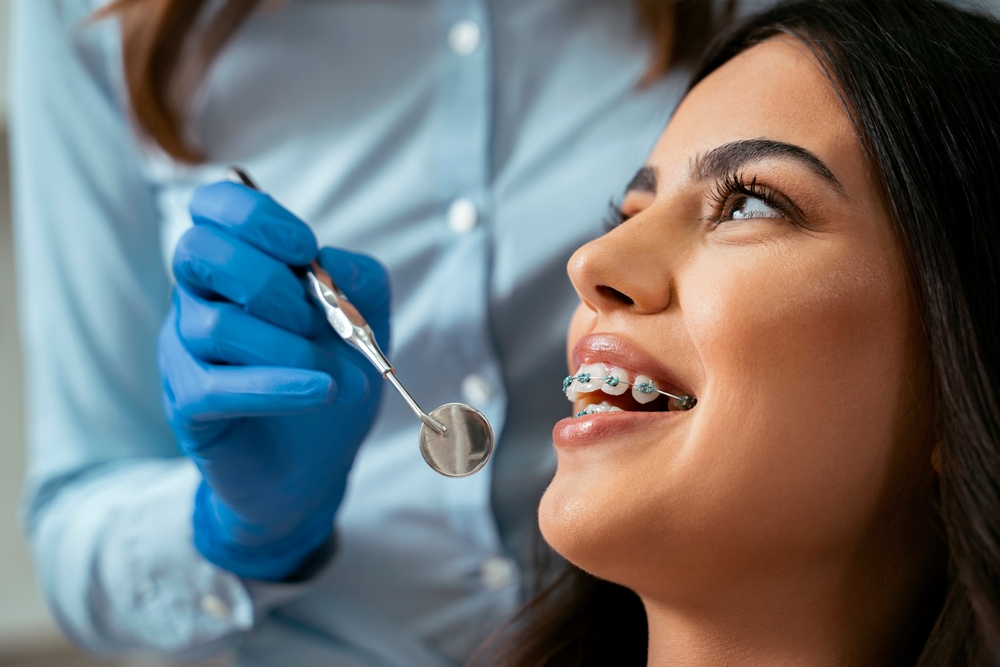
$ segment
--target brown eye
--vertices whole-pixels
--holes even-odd
[[[735,221],[753,219],[780,219],[785,217],[777,210],[760,199],[756,197],[745,195],[739,195],[734,197],[728,207],[728,215],[723,218]]]

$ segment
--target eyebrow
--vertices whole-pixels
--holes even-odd
[[[710,178],[721,179],[745,166],[768,159],[781,159],[795,161],[808,168],[816,174],[843,192],[844,188],[826,164],[813,154],[800,146],[766,139],[754,139],[728,143],[713,149],[695,159],[691,170],[700,181]]]

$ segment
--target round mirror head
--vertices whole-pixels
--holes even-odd
[[[421,426],[419,441],[420,451],[428,465],[437,472],[447,477],[464,477],[474,474],[484,467],[492,454],[494,436],[491,426],[483,414],[470,406],[458,403],[451,403],[442,406],[431,412],[430,416],[443,424],[447,429],[447,434],[442,436],[426,425]]]

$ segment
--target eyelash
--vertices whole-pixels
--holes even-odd
[[[723,216],[727,215],[726,208],[733,195],[741,195],[758,199],[791,220],[796,220],[797,208],[774,188],[758,183],[756,176],[747,183],[742,173],[732,172],[716,183],[710,196],[714,209],[714,214],[705,220],[714,224],[724,223]],[[603,226],[606,232],[612,231],[630,218],[624,212],[620,203],[613,199],[608,202],[608,208],[603,221]]]
[[[738,195],[758,199],[769,207],[775,210],[788,219],[793,220],[797,218],[794,205],[775,188],[758,183],[756,176],[747,182],[743,174],[734,172],[717,182],[710,197],[714,208],[714,214],[705,220],[717,225],[727,221],[726,216],[731,215],[730,204],[734,196]]]
[[[608,207],[604,218],[602,222],[605,232],[610,232],[619,226],[629,218],[624,213],[621,204],[614,199],[608,201]]]

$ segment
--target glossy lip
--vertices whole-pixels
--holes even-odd
[[[552,433],[554,443],[557,448],[575,447],[595,444],[612,437],[621,436],[631,431],[666,425],[671,421],[683,418],[690,413],[682,411],[660,412],[626,412],[604,413],[579,417],[568,417],[557,422]]]
[[[698,396],[694,392],[686,388],[676,374],[660,360],[629,339],[615,334],[597,333],[583,336],[574,347],[572,358],[575,370],[585,364],[603,362],[649,376],[665,391],[679,395]]]

